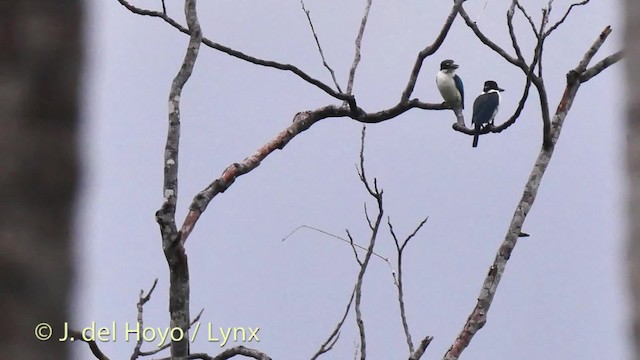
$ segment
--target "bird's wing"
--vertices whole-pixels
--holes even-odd
[[[487,123],[492,120],[492,118],[499,104],[499,94],[495,92],[491,92],[479,95],[474,102],[473,109],[473,114],[472,123],[477,124],[483,124]]]
[[[461,106],[463,110],[464,108],[464,91],[462,79],[457,75],[454,76],[455,85],[459,92],[461,96]]]

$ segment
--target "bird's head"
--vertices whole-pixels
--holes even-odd
[[[458,68],[460,66],[456,64],[455,64],[453,60],[449,59],[442,61],[440,65],[440,70],[454,70]]]
[[[490,91],[493,90],[501,92],[506,91],[498,86],[496,82],[491,80],[489,81],[485,81],[483,91],[485,93]]]

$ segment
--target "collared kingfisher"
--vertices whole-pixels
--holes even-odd
[[[453,60],[448,59],[441,62],[439,71],[436,76],[436,83],[439,91],[447,104],[448,104],[454,109],[459,108],[464,109],[464,92],[462,80],[455,72],[459,65],[455,64]]]
[[[500,92],[506,91],[499,87],[495,81],[487,81],[484,83],[483,92],[475,99],[473,106],[473,113],[472,122],[474,125],[475,133],[472,146],[477,147],[480,130],[486,126],[487,123],[493,125],[494,119],[498,111],[501,98]]]

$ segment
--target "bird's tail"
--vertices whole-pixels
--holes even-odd
[[[474,136],[473,141],[472,147],[477,147],[478,142],[479,138],[479,134],[480,128],[479,124],[476,124],[475,127],[475,132],[476,132]]]

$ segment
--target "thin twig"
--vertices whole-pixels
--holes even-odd
[[[479,28],[476,23],[474,23],[466,12],[461,6],[459,12],[466,24],[474,33],[480,40],[480,41],[493,50],[502,57],[508,62],[522,69],[526,73],[528,69],[526,69],[526,64],[524,61],[510,55],[503,49],[498,45],[487,37],[482,32]]]
[[[137,304],[137,317],[138,329],[143,329],[143,313],[144,305],[149,301],[152,294],[159,280],[156,278],[146,296],[144,295],[144,291],[140,290],[139,296],[139,300]],[[138,336],[137,341],[130,359],[133,360],[137,359],[141,354],[140,349],[142,345],[143,340],[143,336]]]
[[[573,8],[577,6],[582,6],[587,4],[591,0],[586,0],[577,3],[573,3],[567,10],[563,17],[556,23],[549,28],[544,34],[545,37],[548,36],[562,24],[566,19],[569,15]]]
[[[353,238],[348,229],[345,230],[350,242],[354,255],[355,258],[358,264],[361,266],[363,265],[362,261],[360,259],[355,246],[354,247],[355,242]]]
[[[531,28],[533,33],[536,37],[538,40],[540,37],[540,33],[535,24],[532,18],[527,12],[525,8],[520,4],[518,0],[514,0],[515,4],[520,11],[527,20]]]
[[[368,17],[372,3],[372,0],[367,0],[367,2],[358,33],[355,42],[355,53],[353,62],[351,67],[349,73],[347,84],[347,88],[346,92],[348,95],[352,94],[354,80],[357,67],[361,59],[361,46],[362,40],[368,19]]]
[[[75,340],[81,341],[87,343],[92,353],[96,359],[101,360],[110,360],[109,357],[104,354],[99,348],[97,344],[94,340],[85,339],[82,332],[74,330],[69,330],[69,336]]]
[[[513,24],[513,18],[515,11],[515,7],[519,0],[513,0],[511,5],[507,13],[507,23],[510,37],[512,41],[512,45],[516,54],[517,58],[520,60],[524,60],[523,53],[522,55],[521,49],[518,43]]]
[[[310,76],[306,73],[295,66],[290,64],[275,62],[277,61],[264,60],[233,49],[215,42],[203,36],[202,43],[206,46],[236,58],[256,65],[263,66],[285,71],[289,71],[296,75],[305,81],[317,87],[336,99],[349,102],[350,106],[355,103],[355,99],[351,96],[337,92],[326,84]],[[178,23],[173,19],[162,12],[143,9],[133,6],[126,0],[116,0],[134,14],[160,18],[179,31],[187,35],[191,35],[191,31]]]
[[[373,225],[368,213],[367,204],[368,203],[364,202],[363,205],[365,217],[367,221],[367,223],[370,229],[373,230]],[[358,175],[360,175],[359,171],[358,170]]]
[[[538,40],[536,48],[536,54],[538,61],[537,65],[538,67],[538,75],[532,79],[533,82],[536,87],[539,97],[540,107],[543,123],[543,146],[547,147],[551,146],[551,118],[548,97],[543,75],[543,54],[544,44],[547,37],[542,35],[548,23],[550,11],[549,9],[543,9],[542,12],[543,13],[539,29]],[[548,6],[551,6],[551,0]]]
[[[286,240],[299,230],[304,229],[308,229],[313,230],[342,241],[346,243],[350,243],[350,241],[344,238],[315,227],[306,225],[300,225],[292,231],[280,241],[284,242]],[[391,267],[391,264],[388,258],[374,252],[373,255],[385,262]],[[353,243],[353,247],[354,246],[362,250],[366,250],[368,249],[356,243]]]
[[[401,245],[394,231],[393,226],[389,217],[387,217],[387,221],[390,233],[391,234],[395,244],[397,252],[397,278],[394,274],[394,280],[398,293],[398,300],[400,308],[400,315],[410,355],[414,353],[414,347],[409,329],[404,301],[404,294],[402,278],[402,258],[403,252],[406,246],[422,227],[428,219],[427,217],[417,226],[411,234],[407,236]]]
[[[338,91],[342,94],[342,91],[336,79],[334,70],[330,67],[326,61],[321,45],[310,16],[310,12],[305,7],[304,0],[301,0],[302,9],[306,16],[316,43],[318,50],[322,60],[324,67],[329,71],[333,81]]]
[[[354,299],[355,291],[355,287],[351,294],[350,299],[348,303],[344,313],[341,319],[336,326],[334,330],[327,339],[320,347],[320,348],[311,358],[311,360],[315,360],[321,355],[331,350],[335,344],[338,340],[340,335],[340,330],[344,323],[348,314]]]

